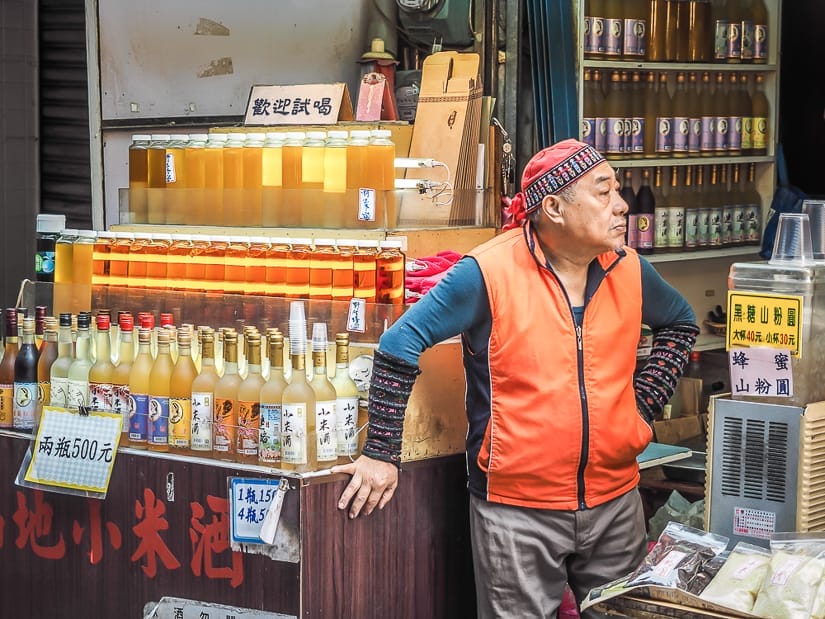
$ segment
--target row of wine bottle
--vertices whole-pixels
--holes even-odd
[[[748,91],[748,74],[717,73],[713,81],[708,71],[701,74],[679,72],[675,74],[675,91],[671,97],[668,85],[668,72],[650,73],[615,71],[610,73],[606,97],[601,89],[602,75],[599,70],[584,70],[582,139],[610,158],[654,158],[699,156],[764,155],[768,152],[770,107],[763,89],[764,77],[756,74],[753,95]]]

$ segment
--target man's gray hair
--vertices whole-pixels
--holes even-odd
[[[577,187],[579,181],[577,180],[563,188],[556,194],[564,200],[571,203],[575,198]],[[540,217],[542,210],[540,207],[528,214],[528,218],[531,223],[536,224]]]

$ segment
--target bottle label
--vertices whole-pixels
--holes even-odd
[[[753,57],[754,61],[766,61],[768,54],[768,29],[766,24],[755,24],[754,27],[753,52]]]
[[[608,134],[607,133],[606,152],[608,154],[620,154],[624,152],[624,118],[609,117],[607,120]]]
[[[357,452],[357,443],[358,396],[337,398],[336,403],[337,445],[337,456],[355,456]]]
[[[695,208],[690,208],[685,210],[684,229],[684,244],[686,248],[694,248],[699,246],[699,222],[701,214],[699,209]]]
[[[728,149],[734,151],[739,151],[742,147],[742,134],[743,136],[742,127],[742,117],[732,116],[728,118]]]
[[[626,244],[630,247],[634,249],[638,247],[637,214],[629,214],[627,217],[627,221]]]
[[[165,182],[168,184],[177,182],[174,154],[166,152],[165,161]]]
[[[716,117],[704,116],[701,119],[701,127],[700,150],[702,152],[711,152],[714,150],[716,121]]]
[[[68,379],[62,378],[52,377],[51,381],[50,405],[58,407],[66,407],[67,405]]]
[[[682,248],[684,244],[684,223],[685,211],[684,207],[678,206],[672,206],[668,208],[667,244],[668,248]]]
[[[745,213],[746,207],[742,203],[737,205],[733,205],[732,212],[732,224],[731,243],[742,243],[745,239]]]
[[[768,120],[766,117],[753,117],[752,146],[753,150],[763,150],[767,148]]]
[[[639,214],[637,217],[637,240],[639,249],[651,249],[654,247],[655,227],[655,216],[652,214]]]
[[[280,433],[282,408],[281,404],[267,403],[261,403],[260,409],[259,461],[269,463],[277,463],[281,457]]]
[[[236,429],[236,401],[231,399],[215,397],[215,403],[213,425],[213,451],[225,454],[230,453],[235,445]]]
[[[742,117],[741,144],[741,149],[744,151],[750,151],[753,147],[753,143],[752,139],[753,135],[753,117]]]
[[[260,404],[256,402],[238,401],[238,408],[239,425],[238,434],[238,454],[249,457],[258,455],[259,443]]]
[[[657,117],[656,121],[657,125],[656,144],[656,153],[670,153],[673,149],[673,131],[672,118],[668,117]]]
[[[112,410],[113,406],[113,386],[109,383],[89,383],[89,404],[91,408],[108,411]]]
[[[129,418],[130,404],[129,389],[128,385],[113,385],[112,390],[112,411],[122,416],[123,426],[122,424],[122,431],[127,434],[129,430]]]
[[[193,392],[191,403],[192,408],[191,425],[191,449],[194,451],[212,451],[212,422],[214,414],[213,407],[214,397],[212,393],[204,392]]]
[[[654,220],[655,224],[654,239],[654,248],[658,249],[668,247],[668,236],[669,224],[668,220],[669,216],[669,207],[661,207],[657,206],[655,209],[655,216]]]
[[[37,276],[46,275],[53,275],[55,268],[55,252],[51,251],[38,251],[35,255],[35,272]]]
[[[701,117],[690,117],[690,127],[688,141],[688,152],[693,153],[700,153],[702,130],[702,121]]]
[[[601,152],[605,152],[607,143],[607,118],[601,117],[596,117],[596,135],[595,139],[596,149]]]
[[[583,26],[584,30],[583,38],[584,52],[587,54],[591,54],[595,51],[592,46],[592,41],[591,37],[592,29],[592,17],[585,14]]]
[[[741,28],[742,26],[741,22],[732,22],[728,24],[727,51],[726,58],[730,59],[741,58],[742,48]]]
[[[708,246],[717,247],[722,245],[723,223],[723,207],[709,207],[708,230]]]
[[[37,402],[38,408],[42,409],[43,406],[48,404],[50,401],[51,386],[49,381],[44,381],[38,383],[38,391]]]
[[[721,237],[722,243],[724,246],[733,242],[733,237],[734,205],[725,204],[722,209],[722,226]]]
[[[689,149],[690,125],[690,118],[686,117],[674,117],[672,121],[673,125],[673,145],[672,149],[674,153],[687,153]]]
[[[623,19],[607,18],[604,25],[605,30],[604,39],[604,52],[605,56],[619,56],[622,54],[623,38]]]
[[[751,243],[760,241],[761,235],[761,206],[758,204],[746,204],[744,210],[744,231],[743,229],[744,240]]]
[[[590,21],[590,31],[585,41],[585,49],[591,53],[603,53],[605,50],[605,39],[604,34],[605,22],[603,17],[597,16],[591,16]]]
[[[582,119],[581,128],[582,142],[583,142],[595,148],[595,129],[596,119],[591,117]]]
[[[755,27],[753,22],[749,20],[743,20],[741,24],[741,59],[744,60],[751,61],[754,56],[754,45]]]
[[[645,121],[645,117],[633,117],[631,120],[631,132],[630,153],[644,153]]]
[[[285,403],[282,407],[282,423],[281,432],[282,462],[295,465],[307,464],[307,408],[306,403]]]
[[[697,237],[697,245],[701,247],[707,246],[709,242],[710,208],[698,208]]]
[[[14,398],[14,384],[0,384],[0,428],[9,428],[13,426]]]
[[[624,118],[623,133],[623,153],[632,153],[632,131],[633,119],[628,117]]]
[[[190,444],[190,432],[192,413],[192,400],[189,398],[170,398],[169,409],[169,445],[178,448],[188,448]]]
[[[728,150],[728,133],[729,129],[728,122],[728,117],[716,117],[716,131],[714,137],[714,150],[719,151]]]
[[[320,462],[327,462],[337,460],[337,434],[336,411],[336,400],[316,401],[316,426],[317,448],[317,460]]]
[[[647,23],[645,19],[638,19],[626,18],[623,25],[624,31],[624,54],[627,56],[642,56],[646,55],[647,41],[646,27]]]
[[[132,441],[147,441],[149,405],[149,396],[145,394],[130,394],[129,424],[129,439]]]
[[[82,406],[87,406],[89,402],[89,385],[87,382],[68,379],[67,398],[67,408],[78,408]]]
[[[37,383],[15,383],[13,395],[14,399],[13,406],[13,426],[15,429],[30,430],[34,428],[37,400],[37,394],[38,388]]]
[[[729,25],[726,20],[717,20],[714,25],[714,60],[719,61],[723,61],[727,59],[728,55],[728,47]]]
[[[155,445],[168,445],[169,433],[169,407],[170,401],[168,397],[151,397],[149,401],[149,408],[148,443]]]

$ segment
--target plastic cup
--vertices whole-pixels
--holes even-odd
[[[322,351],[326,351],[328,346],[327,337],[327,327],[326,323],[313,323],[312,340],[312,352]]]
[[[813,258],[816,260],[825,260],[825,201],[821,200],[803,200],[802,213],[807,214],[810,222],[810,229],[811,233]]]
[[[782,213],[779,217],[773,251],[769,264],[797,263],[809,263],[813,261],[811,230],[810,220],[807,213]]]

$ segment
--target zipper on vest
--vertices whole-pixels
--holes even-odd
[[[579,394],[581,402],[582,418],[582,433],[581,456],[580,462],[577,473],[578,499],[579,510],[587,509],[585,498],[585,469],[587,465],[589,454],[589,445],[588,441],[589,431],[589,420],[587,400],[587,396],[584,386],[584,371],[582,325],[576,325],[577,353],[577,367],[579,387]]]

